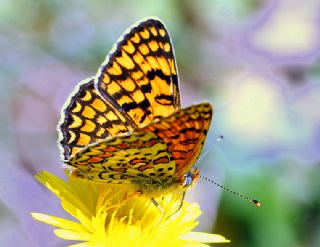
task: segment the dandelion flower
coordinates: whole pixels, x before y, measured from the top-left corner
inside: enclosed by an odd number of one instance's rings
[[[196,220],[201,213],[200,209],[198,204],[185,202],[180,210],[170,217],[164,217],[149,199],[143,196],[124,185],[100,184],[70,177],[67,182],[64,181],[50,173],[44,171],[35,177],[60,199],[64,210],[76,219],[76,221],[39,213],[32,213],[32,217],[42,222],[55,226],[54,233],[61,239],[79,241],[71,247],[112,246],[127,246],[131,247],[140,246],[209,246],[204,243],[225,243],[230,241],[219,235],[196,232],[191,232],[194,227],[199,223]],[[181,198],[173,193],[162,197],[156,198],[163,208],[165,212],[174,212],[179,207]]]

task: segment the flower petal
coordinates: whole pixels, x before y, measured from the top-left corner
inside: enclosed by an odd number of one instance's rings
[[[231,241],[222,236],[217,234],[213,234],[200,232],[190,232],[180,236],[181,239],[189,241],[194,241],[204,243],[228,243]]]
[[[84,213],[88,215],[92,214],[88,208],[83,203],[83,201],[81,197],[75,193],[74,188],[77,188],[70,182],[68,183],[50,173],[46,171],[42,171],[42,172],[34,176],[43,184],[59,198],[61,199],[62,203],[68,202],[68,203],[73,205],[73,207],[66,207],[66,211],[70,214],[75,217],[74,213],[72,209],[74,208],[79,209]],[[66,203],[65,204],[64,206],[69,205]]]
[[[73,221],[72,221],[58,217],[48,215],[39,213],[31,213],[32,217],[37,220],[54,226],[65,229],[77,231],[86,231],[86,229],[80,224]]]
[[[188,242],[183,245],[183,247],[210,247],[209,245],[197,242],[191,241],[193,242]]]
[[[79,232],[70,230],[62,229],[55,229],[54,232],[56,235],[57,236],[60,238],[68,240],[76,240],[85,241],[89,241],[91,237],[91,233],[87,232]]]
[[[80,243],[72,245],[66,246],[69,247],[92,247],[96,246],[88,242],[83,242],[81,243]]]

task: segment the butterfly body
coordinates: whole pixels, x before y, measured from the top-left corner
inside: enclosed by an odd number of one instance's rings
[[[208,102],[181,109],[177,72],[172,45],[167,30],[159,20],[153,19],[148,19],[137,24],[127,31],[111,51],[95,77],[87,79],[79,84],[66,103],[62,111],[62,116],[58,126],[59,138],[59,146],[63,160],[73,176],[99,183],[129,184],[142,193],[151,197],[164,194],[179,188],[185,189],[191,185],[199,175],[198,170],[193,171],[192,167],[201,151],[209,128],[213,112],[212,107]]]

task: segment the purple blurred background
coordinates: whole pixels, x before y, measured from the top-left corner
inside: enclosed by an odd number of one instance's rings
[[[65,246],[66,242],[55,238],[51,227],[35,221],[30,216],[31,211],[46,213],[59,216],[66,216],[60,207],[59,201],[34,179],[34,174],[44,169],[63,177],[63,172],[56,143],[57,137],[56,127],[62,105],[77,83],[81,80],[94,75],[113,44],[127,27],[145,16],[157,16],[163,20],[170,32],[174,44],[180,77],[181,93],[183,106],[207,100],[215,104],[215,115],[207,143],[208,155],[200,162],[201,174],[232,189],[257,198],[263,202],[263,207],[258,209],[205,181],[199,181],[198,186],[188,193],[187,200],[200,202],[203,213],[197,230],[222,234],[233,241],[229,246],[269,247],[274,246],[320,246],[320,87],[319,78],[320,72],[319,47],[320,2],[315,0],[281,0],[277,1],[251,0],[235,1],[231,0],[169,1],[58,1],[16,1],[2,0],[0,4],[0,78],[1,82],[0,99],[1,137],[0,204],[0,246]],[[216,141],[219,135],[225,136],[221,142]]]

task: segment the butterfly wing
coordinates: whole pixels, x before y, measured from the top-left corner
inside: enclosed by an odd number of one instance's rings
[[[181,180],[186,173],[190,171],[191,168],[197,159],[203,147],[210,125],[213,113],[213,109],[210,103],[202,103],[200,104],[191,106],[180,110],[168,117],[161,118],[161,120],[145,127],[143,131],[154,133],[167,145],[167,149],[175,162],[175,177]]]
[[[139,186],[142,191],[172,186],[183,180],[183,176],[191,169],[203,146],[210,123],[212,115],[212,107],[209,103],[204,103],[179,110],[168,117],[163,117],[144,128],[139,128],[130,134],[120,135],[108,140],[91,145],[77,153],[68,163],[75,176],[99,182],[122,183],[130,183]]]
[[[72,157],[68,164],[71,166],[72,174],[78,177],[105,183],[129,183],[133,184],[146,183],[151,183],[159,177],[163,176],[164,178],[173,177],[175,170],[175,164],[172,160],[171,156],[167,151],[165,143],[153,133],[138,130],[132,133],[119,136],[89,146]]]
[[[113,136],[133,130],[134,126],[123,116],[120,113],[113,105],[101,98],[94,86],[93,78],[91,78],[81,82],[74,91],[65,104],[62,110],[61,117],[58,127],[59,136],[58,145],[60,149],[63,160],[68,160],[70,157],[89,144],[103,140],[108,137]]]
[[[178,80],[173,48],[168,32],[161,21],[154,19],[149,19],[132,26],[120,39],[115,45],[98,72],[96,80],[96,87],[101,95],[121,112],[127,119],[131,119],[133,124],[139,127],[145,126],[156,118],[170,115],[176,110],[180,108],[180,100]]]
[[[159,20],[151,19],[138,23],[129,29],[115,45],[102,65],[96,77],[81,82],[71,95],[63,107],[60,121],[58,126],[59,138],[58,143],[61,154],[63,160],[68,160],[83,147],[134,129],[146,125],[160,116],[167,116],[180,107],[180,99],[177,74],[173,49],[167,30]]]

